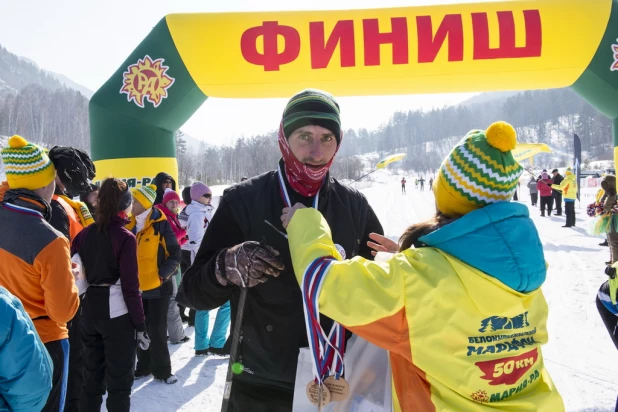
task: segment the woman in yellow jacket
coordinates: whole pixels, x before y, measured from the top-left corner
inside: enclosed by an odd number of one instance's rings
[[[570,167],[568,167],[565,173],[565,177],[559,185],[552,185],[552,189],[561,191],[565,202],[566,224],[562,227],[574,227],[576,222],[574,205],[577,197],[578,187],[578,182]]]
[[[485,131],[475,130],[466,135],[443,162],[433,188],[438,212],[432,219],[413,225],[405,231],[400,240],[399,251],[382,264],[359,257],[344,261],[332,241],[329,226],[318,211],[298,205],[283,210],[282,220],[287,229],[293,264],[299,283],[310,264],[330,255],[337,260],[328,270],[318,297],[320,312],[337,321],[354,333],[390,351],[396,411],[564,411],[564,405],[544,365],[541,347],[548,339],[546,325],[548,308],[540,288],[546,277],[546,266],[539,236],[525,206],[510,201],[523,169],[513,158],[511,151],[516,145],[516,132],[508,123],[496,122]],[[383,240],[373,248],[397,252],[397,245]]]

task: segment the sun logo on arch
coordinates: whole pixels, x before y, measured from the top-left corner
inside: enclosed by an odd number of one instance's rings
[[[612,44],[612,50],[614,53],[614,63],[610,69],[612,71],[618,71],[618,44]],[[618,43],[618,39],[616,39],[616,43]]]
[[[163,100],[168,97],[168,90],[173,84],[175,79],[166,74],[169,66],[162,65],[165,59],[161,58],[154,60],[147,55],[142,59],[138,59],[137,63],[129,66],[123,74],[123,85],[119,93],[126,94],[128,103],[132,101],[141,108],[145,108],[145,101],[152,103],[155,108],[159,106]]]

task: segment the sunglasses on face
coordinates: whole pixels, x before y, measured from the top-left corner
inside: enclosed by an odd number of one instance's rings
[[[212,198],[212,194],[204,194],[203,197],[208,198],[208,199]]]

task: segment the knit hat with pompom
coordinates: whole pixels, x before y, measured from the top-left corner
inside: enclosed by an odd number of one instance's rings
[[[1,150],[1,156],[10,189],[26,189],[33,190],[42,188],[47,186],[55,179],[56,171],[54,166],[44,149],[34,144],[28,142],[20,136],[15,135],[9,139],[8,146]]]
[[[485,131],[479,130],[470,131],[458,144],[443,161],[437,178],[434,182],[434,193],[438,210],[449,217],[457,217],[496,202],[508,201],[512,198],[523,169],[521,165],[514,159],[511,151],[517,146],[517,138],[515,129],[508,123],[500,121],[489,126]]]

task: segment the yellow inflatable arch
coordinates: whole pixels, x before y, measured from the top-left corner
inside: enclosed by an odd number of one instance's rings
[[[614,145],[618,147],[618,0],[518,0],[421,7],[334,11],[200,14],[173,14],[163,18],[106,83],[96,92],[90,103],[91,147],[99,179],[111,175],[126,179],[132,187],[146,184],[161,170],[177,175],[174,134],[209,96],[235,98],[288,97],[306,87],[321,88],[337,96],[489,91],[571,87],[604,114],[614,120]]]

